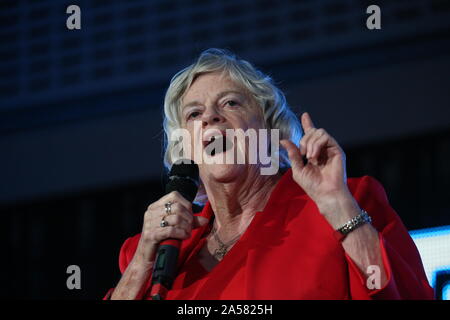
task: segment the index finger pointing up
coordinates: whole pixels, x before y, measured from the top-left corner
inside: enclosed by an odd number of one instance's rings
[[[311,118],[309,114],[309,113],[306,112],[302,114],[301,121],[302,126],[306,134],[310,129],[311,129],[315,128],[314,123],[313,123]]]

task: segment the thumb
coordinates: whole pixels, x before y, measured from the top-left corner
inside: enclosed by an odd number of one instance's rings
[[[209,219],[206,218],[201,216],[193,216],[193,228],[198,228],[204,226],[209,223]]]

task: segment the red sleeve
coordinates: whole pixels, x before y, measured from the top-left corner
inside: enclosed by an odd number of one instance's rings
[[[372,219],[372,223],[378,232],[384,268],[387,274],[387,282],[381,289],[369,289],[366,284],[366,277],[347,254],[346,257],[349,268],[349,274],[350,288],[352,299],[434,299],[434,292],[428,283],[418,250],[404,225],[394,210],[390,205],[384,189],[380,183],[374,178],[369,176],[365,176],[360,179],[353,179],[349,183],[349,187],[360,207],[368,212]]]
[[[119,268],[121,273],[123,274],[134,255],[140,238],[140,234],[138,234],[125,240],[120,250],[119,257]]]
[[[133,257],[137,247],[138,241],[139,243],[140,234],[139,234],[125,240],[120,250],[119,257],[119,268],[121,273],[123,274],[127,267]],[[114,288],[110,288],[104,297],[103,300],[109,300],[114,290]],[[149,281],[150,285],[151,281]]]

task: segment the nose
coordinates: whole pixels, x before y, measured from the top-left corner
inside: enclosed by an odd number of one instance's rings
[[[208,107],[204,112],[202,115],[202,126],[205,127],[209,125],[225,122],[225,118],[219,113],[215,107]]]

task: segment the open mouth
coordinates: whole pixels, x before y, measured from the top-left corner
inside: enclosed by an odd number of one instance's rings
[[[210,156],[214,156],[217,154],[219,154],[227,151],[233,147],[233,142],[229,139],[228,139],[224,136],[216,135],[218,136],[212,136],[209,141],[205,141],[205,146],[204,144],[206,154]]]

